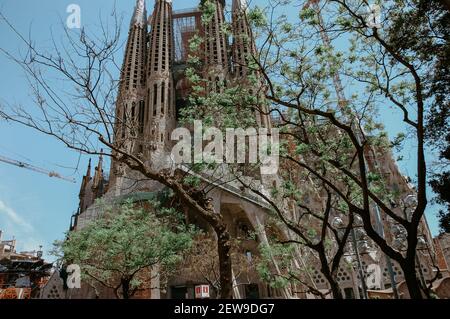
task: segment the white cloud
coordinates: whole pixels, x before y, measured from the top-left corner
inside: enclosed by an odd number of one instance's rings
[[[12,208],[10,207],[1,200],[0,201],[0,222],[3,218],[2,229],[4,231],[11,236],[15,236],[18,240],[16,249],[19,251],[32,251],[38,248],[42,242],[36,234],[34,227],[21,216]]]
[[[11,222],[17,226],[19,226],[25,232],[33,232],[34,230],[33,226],[23,219],[15,210],[8,206],[2,201],[0,199],[0,214],[4,214],[10,221]]]

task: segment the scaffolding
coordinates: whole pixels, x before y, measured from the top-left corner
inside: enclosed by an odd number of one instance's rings
[[[201,20],[201,11],[197,8],[193,8],[189,9],[179,10],[173,12],[174,37],[175,47],[175,64],[183,64],[187,61],[189,54],[189,42],[195,34],[200,34],[202,29]]]

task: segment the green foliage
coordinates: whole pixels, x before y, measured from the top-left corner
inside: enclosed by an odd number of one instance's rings
[[[314,9],[310,7],[306,7],[302,9],[299,14],[299,18],[302,20],[309,20],[314,19],[316,15]]]
[[[300,190],[295,183],[292,182],[294,181],[286,180],[283,186],[284,194],[284,195],[287,199],[287,197],[291,198],[295,200],[300,200],[301,196],[301,194]]]
[[[201,7],[202,13],[201,19],[203,25],[206,25],[211,22],[214,17],[216,9],[216,5],[213,1],[207,0],[202,0],[200,7]]]
[[[83,279],[92,282],[96,282],[112,288],[121,287],[124,280],[130,282],[132,289],[136,289],[146,283],[142,276],[147,273],[147,278],[152,267],[158,266],[163,274],[170,274],[182,259],[182,253],[191,246],[194,229],[184,226],[182,222],[171,226],[166,222],[174,217],[181,218],[173,209],[163,208],[156,202],[142,203],[138,204],[128,201],[118,206],[103,207],[101,216],[91,222],[83,228],[69,233],[66,240],[55,244],[61,250],[64,261],[68,264],[72,263],[80,265]]]
[[[392,141],[391,145],[394,149],[395,148],[399,149],[402,145],[406,138],[406,134],[402,132],[400,132],[400,134],[399,132],[393,141]]]
[[[201,179],[197,176],[192,175],[188,175],[183,179],[183,183],[184,183],[187,185],[194,186],[192,187],[197,187],[200,185],[201,181]],[[199,166],[197,165],[195,169],[194,167],[194,171],[198,171],[199,170]]]
[[[260,245],[260,261],[256,267],[259,275],[261,279],[268,283],[271,287],[279,289],[285,287],[289,284],[289,280],[288,275],[293,258],[294,247],[291,245],[285,245],[272,243],[269,245]],[[273,268],[273,261],[276,260],[278,266],[282,273],[277,273]],[[285,276],[281,275],[285,273]]]
[[[256,27],[262,27],[267,24],[267,21],[266,16],[264,12],[264,10],[257,6],[256,6],[252,8],[251,8],[248,13],[248,18],[251,23]]]
[[[266,10],[256,7],[249,11],[249,19],[254,27],[262,35],[261,42],[266,43],[257,57],[262,62],[270,89],[264,93],[270,96],[272,110],[276,109],[291,122],[278,125],[284,139],[281,143],[281,155],[284,160],[283,181],[275,187],[268,188],[273,199],[291,199],[309,208],[323,200],[323,192],[326,182],[336,186],[342,195],[333,194],[332,210],[347,214],[350,206],[364,207],[365,192],[360,183],[362,179],[359,162],[357,144],[363,144],[365,153],[373,152],[379,162],[374,166],[387,167],[383,154],[396,147],[400,150],[409,135],[402,131],[391,143],[378,115],[389,107],[402,117],[406,109],[412,121],[416,120],[417,88],[408,68],[393,56],[397,46],[401,46],[400,52],[406,61],[416,67],[426,66],[429,62],[424,59],[423,64],[417,63],[415,53],[405,48],[401,42],[410,40],[397,33],[390,39],[389,30],[393,28],[392,21],[402,20],[402,13],[411,5],[400,1],[387,1],[383,3],[385,19],[380,29],[368,28],[365,24],[365,15],[360,19],[349,13],[348,9],[336,3],[322,3],[324,24],[319,25],[318,15],[312,6],[301,9],[296,20],[268,6]],[[260,105],[264,98],[250,91],[240,83],[220,84],[220,90],[214,90],[214,74],[204,74],[203,69],[197,65],[186,72],[187,76],[195,85],[189,100],[189,106],[182,116],[188,121],[199,119],[219,127],[245,127],[254,125],[254,107]],[[259,270],[262,277],[276,287],[283,287],[293,273],[288,264],[293,255],[288,253],[291,245],[272,244],[261,248],[261,254],[267,262],[260,265]],[[368,189],[389,207],[393,201],[398,201],[399,194],[390,183],[386,172],[367,172]],[[317,227],[295,221],[291,224],[299,225],[307,238],[317,240]],[[363,1],[352,1],[347,4],[358,14],[366,9],[367,3]],[[327,253],[332,254],[334,248],[332,236],[327,235],[324,243]],[[275,258],[283,267],[282,275],[274,273],[271,262]],[[250,75],[252,85],[261,85],[260,72]],[[378,41],[377,37],[394,44],[391,51]],[[286,212],[284,202],[278,206],[287,218],[292,212]],[[248,62],[251,69],[258,69],[258,65],[249,57]],[[342,126],[348,126],[355,137],[354,141]],[[308,189],[316,195],[308,196],[299,191]],[[271,210],[271,216],[281,223],[275,212]],[[423,76],[423,69],[419,69],[419,77]],[[416,36],[405,29],[411,38]],[[410,27],[402,24],[400,30]],[[282,1],[278,4],[282,7],[286,3]],[[322,116],[319,112],[326,112],[327,116]],[[222,114],[219,120],[215,114]]]
[[[446,207],[439,211],[438,216],[439,220],[439,224],[441,232],[450,233],[450,190],[449,192],[450,186],[450,172],[446,171],[441,173],[434,176],[430,183],[432,188],[438,195],[436,201]]]

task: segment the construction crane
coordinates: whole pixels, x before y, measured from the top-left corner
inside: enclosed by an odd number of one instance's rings
[[[49,171],[42,168],[37,167],[27,163],[8,158],[0,155],[0,162],[2,162],[22,168],[23,168],[47,175],[52,178],[56,178],[67,181],[72,183],[76,183],[76,180],[74,179],[69,178],[61,176],[59,173],[53,171]]]

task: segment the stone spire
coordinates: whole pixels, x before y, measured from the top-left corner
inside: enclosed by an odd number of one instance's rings
[[[104,178],[103,169],[103,157],[104,156],[100,155],[98,164],[95,168],[93,177],[91,177],[91,164],[92,162],[90,158],[86,174],[83,178],[79,196],[80,201],[78,210],[80,214],[85,211],[89,207],[93,204],[96,199],[104,195],[105,191],[106,182]],[[101,149],[101,154],[103,151]]]
[[[247,2],[244,0],[233,0],[232,9],[232,20],[233,36],[232,53],[233,57],[234,73],[237,78],[246,78],[248,74],[247,61],[249,56],[256,53],[253,37],[246,13],[247,7]]]
[[[91,179],[91,159],[89,159],[89,162],[86,174],[87,175],[83,176],[83,177],[80,189],[80,193],[79,194],[81,198],[85,193],[87,184],[88,184]]]
[[[121,84],[120,88],[123,93],[128,93],[131,91],[136,91],[145,85],[145,76],[146,46],[147,25],[146,20],[145,0],[137,0],[134,13],[130,23],[130,27],[125,55],[125,59],[123,64],[121,78]]]
[[[96,168],[95,167],[95,172],[93,180],[93,189],[96,189],[100,187],[100,186],[103,182],[103,157],[104,156],[100,155],[98,164]],[[103,152],[103,150],[100,151]]]
[[[248,8],[248,4],[247,0],[233,0],[232,5],[232,12],[242,11],[245,12]]]
[[[85,210],[88,205],[88,199],[90,196],[90,192],[91,190],[89,188],[91,180],[91,159],[89,159],[89,162],[86,174],[87,175],[83,176],[79,194],[79,201],[80,199],[79,206],[79,211],[82,212]]]
[[[145,116],[147,109],[145,102],[146,65],[147,53],[147,21],[145,4],[145,0],[137,0],[134,12],[131,20],[124,60],[121,73],[118,96],[116,104],[115,135],[115,145],[127,152],[131,152],[137,156],[141,151],[144,138]],[[111,184],[115,184],[115,180],[118,175],[123,175],[123,167],[114,161],[111,162]]]
[[[106,182],[104,177],[103,166],[103,157],[104,156],[100,155],[98,164],[96,168],[95,169],[95,173],[92,182],[92,188],[93,198],[94,200],[104,195],[106,186]],[[101,153],[103,153],[103,150],[101,150]]]
[[[89,160],[86,176],[89,177],[90,177],[91,173],[91,159],[89,159]]]
[[[131,25],[135,25],[143,28],[146,23],[147,19],[145,0],[137,0],[133,17],[131,21]]]
[[[215,5],[215,9],[210,21],[204,26],[205,40],[204,48],[205,52],[204,62],[205,64],[205,75],[216,87],[216,91],[220,81],[226,81],[229,69],[228,50],[228,42],[225,33],[222,31],[225,23],[224,9],[225,1],[221,0],[208,0]]]
[[[248,79],[251,70],[248,67],[248,63],[252,56],[257,56],[257,51],[252,31],[247,15],[248,4],[246,0],[233,0],[232,7],[232,20],[233,42],[232,47],[233,75],[234,81],[241,83],[246,83],[250,86],[255,86],[254,90],[249,86],[249,91],[258,96],[258,106],[255,111],[256,121],[258,126],[268,128],[270,131],[271,125],[271,120],[268,114],[268,108],[265,102],[263,89],[264,87],[262,77],[258,76],[258,78],[261,84],[257,85],[249,83]]]
[[[146,150],[152,155],[151,157],[156,158],[170,146],[170,135],[176,124],[174,85],[172,69],[172,65],[174,58],[174,45],[173,32],[172,9],[172,1],[166,0],[155,0],[154,10],[152,15],[150,32],[149,37],[149,51],[147,65],[147,78],[146,89],[147,103],[149,106],[149,115],[148,113],[149,124],[146,128],[145,136],[147,141]]]
[[[205,26],[205,63],[209,66],[220,66],[224,68],[228,68],[228,56],[227,58],[228,45],[225,34],[222,31],[225,22],[224,11],[224,1],[218,0],[208,0],[215,5],[215,10],[212,16],[210,21]]]

